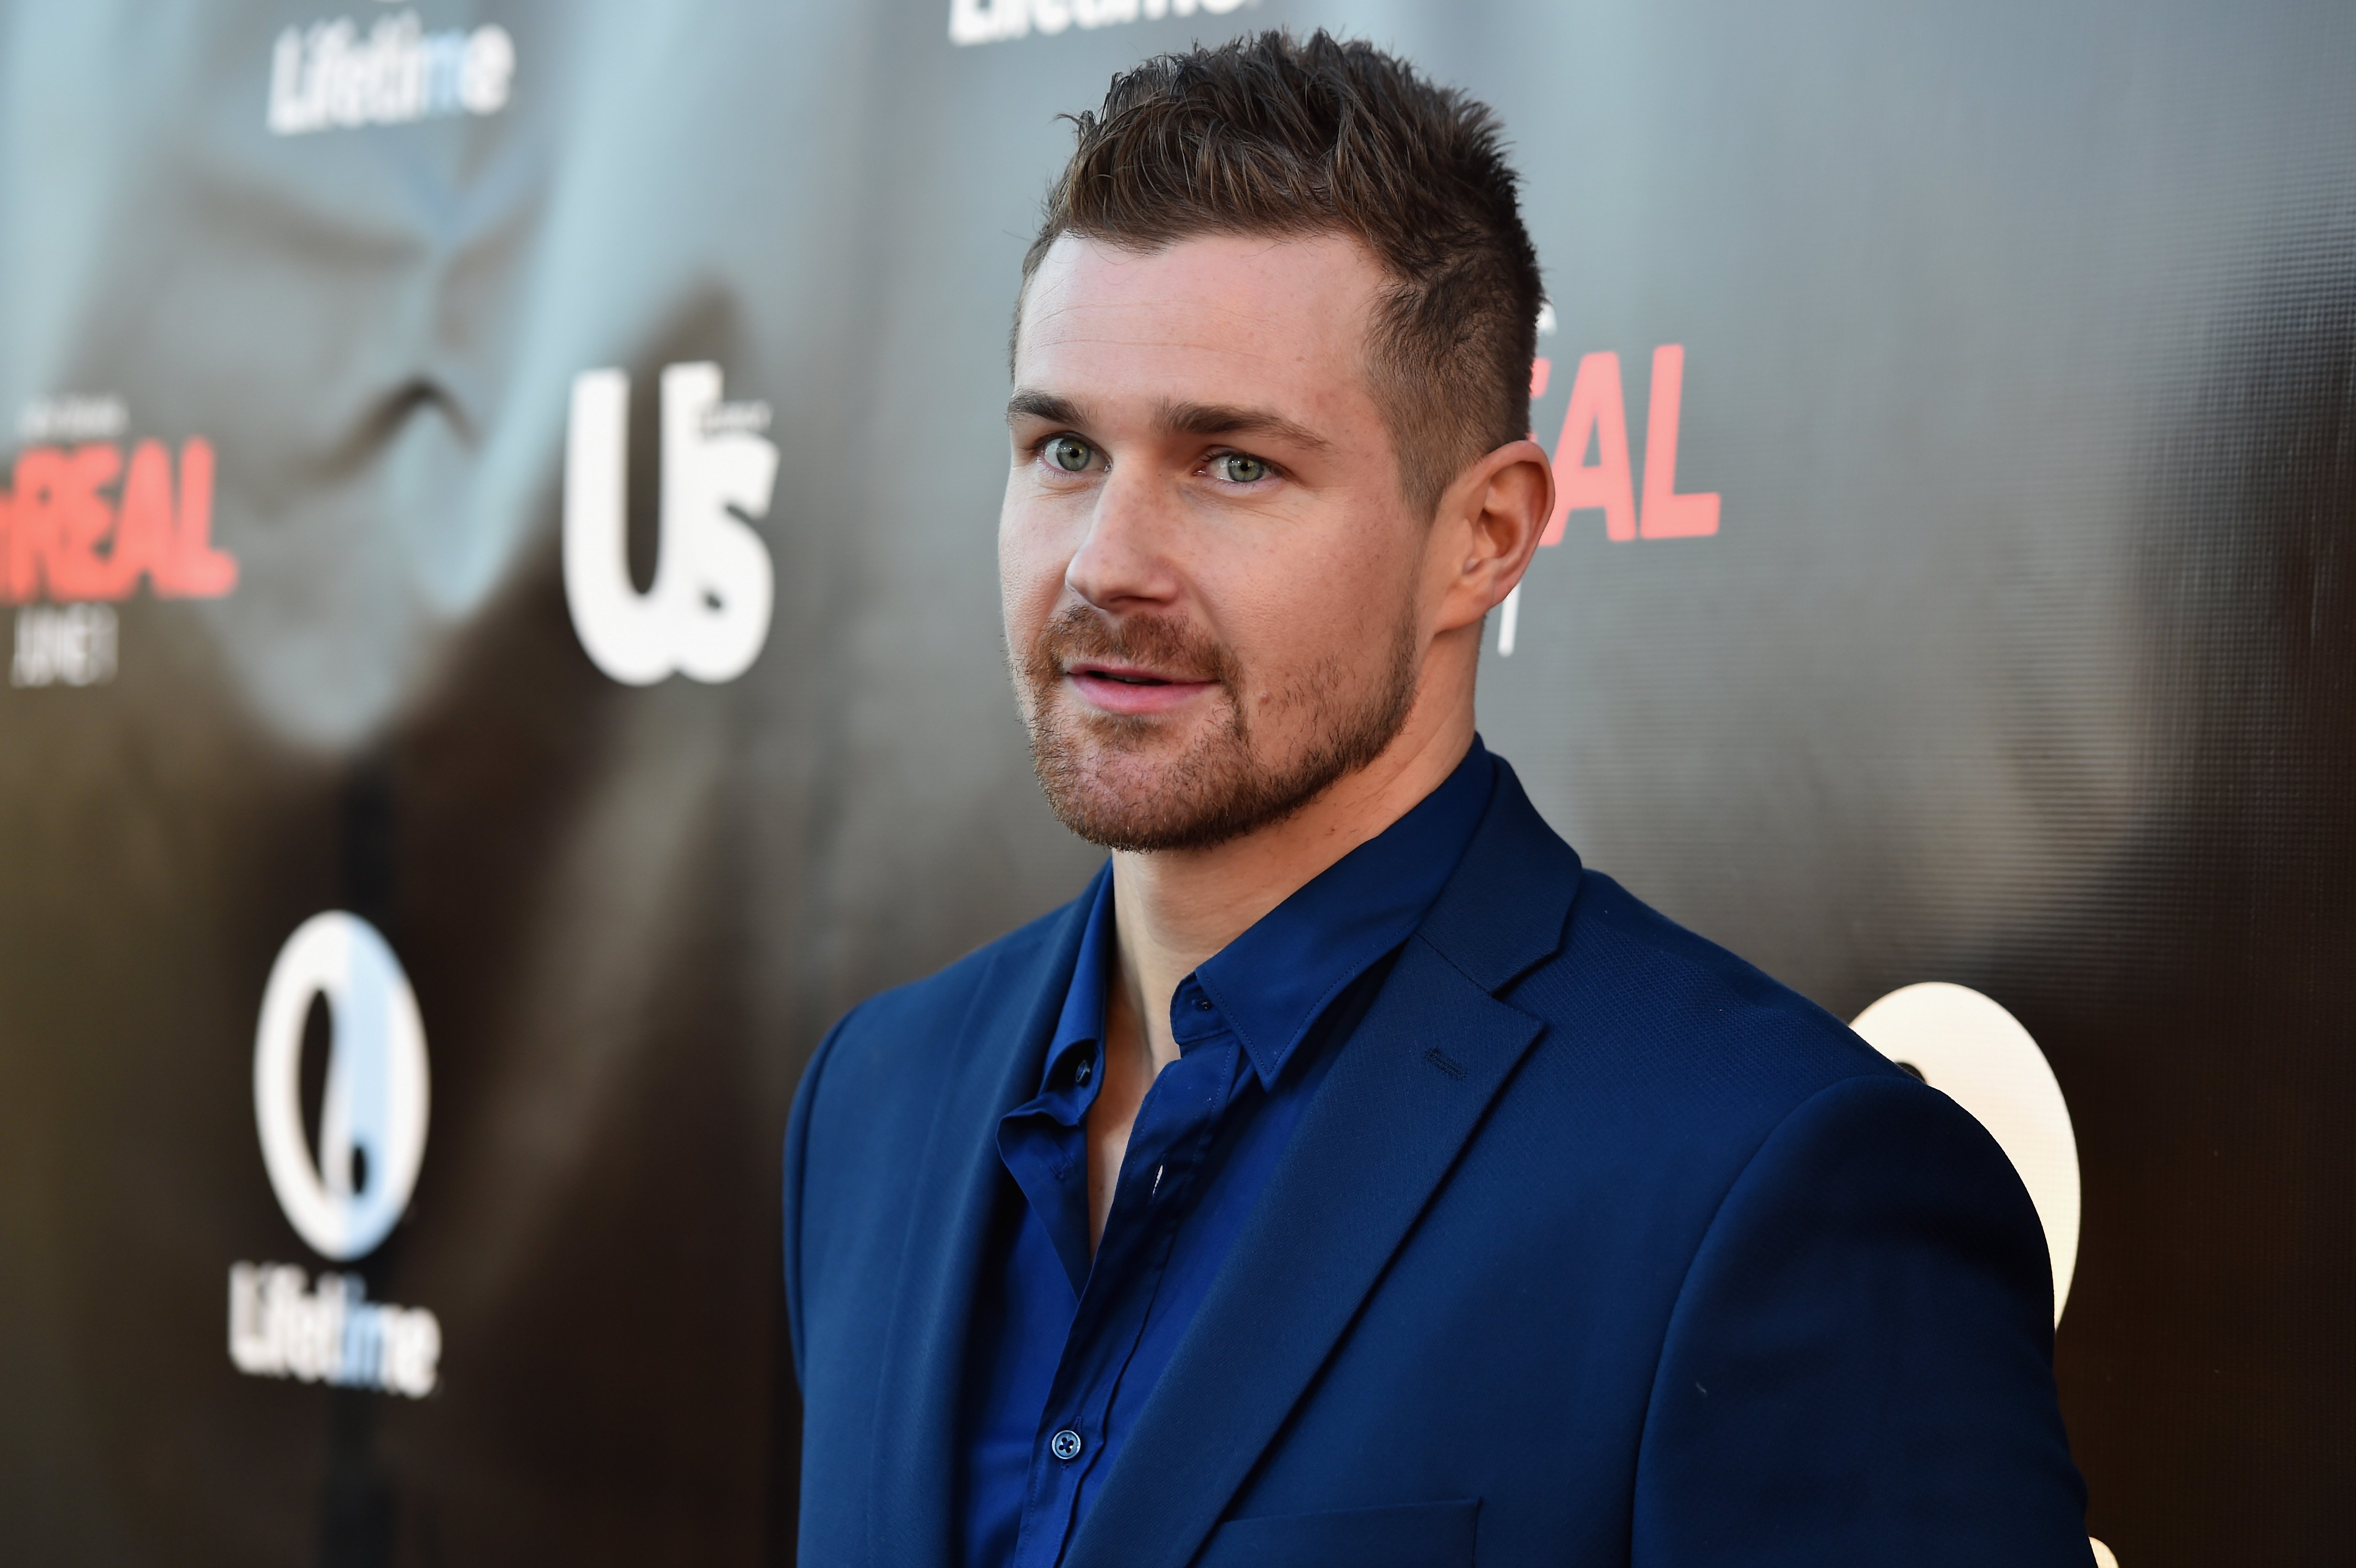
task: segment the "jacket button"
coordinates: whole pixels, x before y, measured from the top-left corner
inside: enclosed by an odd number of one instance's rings
[[[1084,1445],[1083,1439],[1077,1432],[1068,1427],[1055,1433],[1050,1440],[1050,1452],[1059,1460],[1068,1462],[1076,1458],[1082,1451]]]

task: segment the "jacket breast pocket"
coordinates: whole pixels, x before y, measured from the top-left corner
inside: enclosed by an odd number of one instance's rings
[[[1230,1520],[1213,1532],[1194,1568],[1473,1568],[1479,1502],[1478,1499],[1378,1508]]]

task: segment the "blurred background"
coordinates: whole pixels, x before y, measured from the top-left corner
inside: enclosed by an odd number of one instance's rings
[[[1071,897],[1097,862],[1039,801],[1003,674],[993,564],[1010,306],[1044,186],[1111,73],[1149,54],[1275,25],[1371,37],[1496,106],[1514,145],[1552,302],[1536,432],[1567,464],[1612,468],[1569,394],[1614,356],[1642,527],[1574,510],[1483,656],[1483,731],[1587,860],[1846,1018],[1913,981],[1972,986],[2028,1028],[2065,1095],[2083,1179],[2083,1226],[2057,1365],[2094,1533],[2129,1567],[2342,1562],[2356,1394],[2356,11],[2339,2],[1487,0],[0,0],[0,1560],[27,1563],[787,1563],[792,1554],[798,1411],[782,1349],[776,1157],[807,1053],[840,1011]],[[1720,497],[1715,533],[1680,537],[1654,490]],[[1682,349],[1682,385],[1655,395],[1662,347]]]

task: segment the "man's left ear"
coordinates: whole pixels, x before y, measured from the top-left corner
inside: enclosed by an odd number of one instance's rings
[[[1460,474],[1442,499],[1437,524],[1444,528],[1456,546],[1457,570],[1447,594],[1439,626],[1442,631],[1476,622],[1509,593],[1527,569],[1553,508],[1553,479],[1548,454],[1533,440],[1521,440],[1495,448]]]

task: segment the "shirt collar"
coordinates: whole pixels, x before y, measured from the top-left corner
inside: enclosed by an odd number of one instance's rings
[[[1109,861],[1097,873],[1088,895],[1090,902],[1073,976],[1057,1022],[1043,1072],[1042,1093],[1049,1093],[1065,1085],[1072,1088],[1072,1121],[1094,1095],[1071,1083],[1071,1052],[1078,1045],[1095,1046],[1101,1040],[1105,1026],[1108,969],[1116,937],[1113,918],[1113,881]],[[1092,1065],[1098,1053],[1092,1050],[1087,1054]]]
[[[1360,846],[1300,889],[1189,976],[1213,1004],[1220,1019],[1236,1032],[1265,1089],[1270,1087],[1333,998],[1412,934],[1451,876],[1486,809],[1494,779],[1494,763],[1476,735],[1465,757],[1441,784],[1376,837]],[[1173,1003],[1173,1025],[1187,1025],[1183,984]]]
[[[1495,776],[1494,762],[1476,735],[1468,752],[1445,781],[1389,827],[1315,877],[1185,978],[1172,999],[1173,1027],[1182,1047],[1223,1029],[1234,1031],[1263,1087],[1270,1090],[1314,1024],[1342,991],[1410,936],[1449,880],[1486,810]],[[1108,863],[1097,876],[1076,964],[1043,1072],[1042,1093],[1066,1092],[1072,1104],[1060,1106],[1075,1122],[1094,1092],[1071,1083],[1074,1047],[1098,1044],[1104,1029],[1107,977],[1114,944],[1113,884]]]

